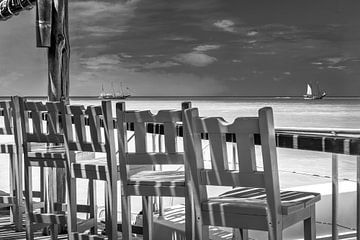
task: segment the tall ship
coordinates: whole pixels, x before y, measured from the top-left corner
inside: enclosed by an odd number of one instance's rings
[[[124,90],[123,84],[124,83],[120,82],[120,87],[118,91],[115,90],[113,82],[111,85],[112,85],[112,92],[106,92],[104,89],[103,83],[102,86],[102,90],[99,96],[99,98],[104,99],[125,99],[131,96],[130,91],[131,90],[127,87],[126,86]]]
[[[320,89],[318,82],[314,83],[316,84],[311,83],[307,83],[306,92],[306,94],[304,94],[304,99],[307,100],[316,100],[324,98],[326,96],[326,92]]]

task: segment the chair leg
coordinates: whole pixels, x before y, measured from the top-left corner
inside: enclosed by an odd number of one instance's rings
[[[28,240],[32,240],[34,239],[33,232],[32,224],[32,220],[30,216],[31,215],[33,211],[32,202],[32,171],[30,167],[29,166],[25,166],[25,188],[26,216],[26,239]]]
[[[98,233],[97,220],[97,215],[96,196],[96,185],[94,181],[95,180],[89,179],[88,188],[88,203],[90,207],[90,211],[89,216],[90,219],[94,219],[95,225],[90,229],[90,233],[95,235],[96,234]]]
[[[248,230],[244,229],[233,229],[233,240],[246,240],[250,239],[248,237]]]
[[[152,240],[153,230],[153,198],[148,196],[144,196],[146,197],[142,197],[143,213],[143,239],[146,240]]]
[[[111,179],[110,182],[106,182],[105,193],[105,204],[106,220],[106,224],[105,229],[106,227],[106,233],[109,239],[116,239],[117,237],[117,206],[116,197],[117,193],[116,188],[116,182],[115,180],[115,184],[111,183]]]
[[[192,240],[192,234],[194,222],[193,216],[194,216],[193,212],[192,203],[192,197],[190,196],[186,196],[185,199],[185,239],[188,240]]]
[[[17,154],[12,153],[11,155],[10,153],[10,169],[11,177],[10,182],[11,196],[15,198],[15,202],[13,206],[11,208],[11,214],[12,220],[15,226],[15,230],[18,231],[22,231],[22,202],[23,198],[22,187],[22,169],[19,161],[16,155]]]
[[[192,237],[196,240],[206,240],[210,239],[209,236],[209,226],[205,225],[204,224],[201,215],[201,209],[194,206],[195,217],[194,218],[194,224]]]
[[[132,238],[131,218],[131,207],[130,200],[131,200],[130,196],[125,196],[124,193],[121,197],[122,218],[122,239],[125,240],[131,240]]]
[[[316,231],[315,214],[315,205],[314,205],[310,207],[310,216],[309,218],[304,220],[304,239],[307,240],[315,240],[316,238]]]
[[[76,207],[77,203],[76,194],[76,178],[72,178],[70,172],[67,172],[66,177],[67,189],[66,187],[68,200],[67,217],[67,228],[69,239],[69,240],[73,240],[73,234],[70,234],[77,232],[77,211]]]

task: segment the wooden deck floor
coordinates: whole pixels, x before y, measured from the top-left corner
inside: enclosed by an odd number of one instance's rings
[[[5,216],[0,214],[0,240],[9,240],[22,239],[26,239],[25,233],[25,229],[21,232],[16,232],[15,229],[14,224],[11,223],[9,215],[5,215]],[[45,240],[52,239],[48,236],[42,236],[41,232],[36,232],[35,235],[35,239],[38,240]],[[60,235],[59,234],[58,239],[68,239],[67,235]],[[132,238],[135,240],[142,240],[142,236],[137,236]],[[119,233],[118,240],[122,239],[120,231]]]
[[[10,221],[10,217],[8,216],[0,216],[0,239],[3,240],[9,240],[22,239],[26,239],[25,234],[25,230],[21,232],[16,232],[14,226]],[[48,236],[42,236],[40,232],[39,232],[35,234],[35,239],[40,240],[50,239],[50,237]],[[59,235],[59,238],[57,239],[67,239],[67,235]]]

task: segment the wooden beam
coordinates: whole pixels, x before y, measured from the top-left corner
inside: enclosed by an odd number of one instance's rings
[[[68,27],[68,0],[53,0],[52,11],[52,18],[51,45],[48,51],[48,97],[50,101],[57,101],[62,99],[68,102],[69,98],[69,69],[70,49]]]

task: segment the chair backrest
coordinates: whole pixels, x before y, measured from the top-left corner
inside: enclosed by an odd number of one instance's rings
[[[12,101],[0,101],[0,135],[10,135],[14,134],[13,125],[13,108],[11,102]]]
[[[66,106],[66,110],[64,112],[64,131],[67,147],[69,151],[99,152],[106,153],[113,152],[115,156],[114,127],[114,120],[112,116],[111,101],[102,101],[101,106],[91,106],[85,107],[81,105],[70,105]]]
[[[61,124],[61,113],[64,108],[64,102],[45,102],[47,103],[32,101],[27,101],[22,98],[19,98],[20,112],[22,133],[23,137],[24,143],[47,143],[60,144],[64,142]]]
[[[125,103],[117,103],[116,107],[119,151],[119,162],[120,166],[135,165],[168,165],[172,164],[177,165],[184,165],[184,154],[183,150],[178,148],[179,146],[178,142],[179,124],[183,122],[183,110],[161,110],[155,115],[148,111],[125,111]],[[149,132],[153,131],[164,136],[164,148],[160,151],[161,147],[154,150],[149,145]],[[127,135],[127,126],[132,126],[134,133],[135,151],[131,152],[129,151]],[[122,167],[121,177],[125,182],[128,178],[130,167]],[[186,106],[182,105],[184,109]]]
[[[235,119],[233,123],[229,124],[220,118],[199,118],[196,113],[189,110],[185,110],[186,121],[191,123],[185,131],[187,161],[189,161],[191,170],[191,175],[194,180],[193,186],[195,193],[200,197],[200,201],[207,198],[206,185],[210,185],[242,187],[265,188],[267,197],[268,204],[275,212],[279,211],[280,201],[280,195],[275,135],[272,108],[263,108],[259,110],[259,117],[243,117]],[[236,140],[237,160],[238,170],[229,169],[226,135],[234,134]],[[260,134],[263,163],[263,170],[257,170],[255,155],[254,134]],[[205,168],[204,163],[203,144],[207,141],[201,140],[201,135],[208,136],[208,140],[211,162],[211,168]]]

